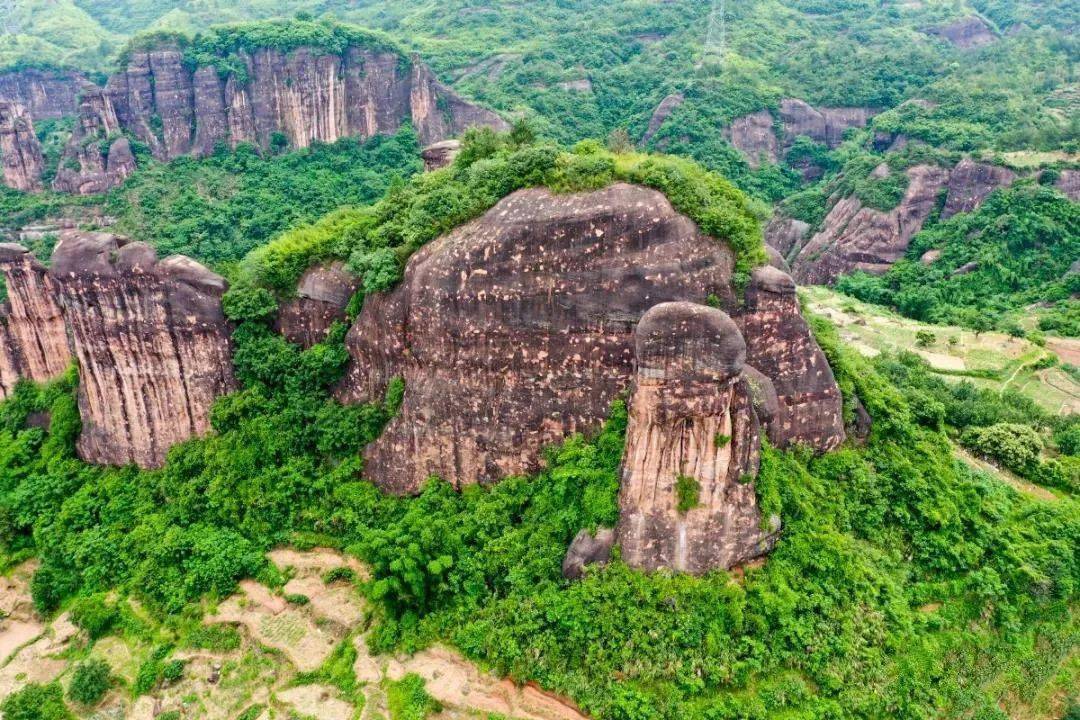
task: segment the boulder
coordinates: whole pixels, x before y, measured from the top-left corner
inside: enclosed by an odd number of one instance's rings
[[[425,168],[425,170],[430,171],[442,168],[451,165],[462,147],[460,141],[455,139],[451,139],[432,144],[424,148],[421,153]]]
[[[580,530],[573,540],[564,558],[562,565],[563,576],[568,579],[579,579],[583,576],[585,567],[591,565],[601,565],[606,564],[610,557],[615,538],[614,531],[609,528],[598,528],[595,536],[586,529]]]
[[[805,222],[786,216],[776,211],[764,229],[764,236],[767,247],[772,247],[785,256],[789,256],[801,248],[809,234],[810,226]]]
[[[779,160],[780,149],[774,126],[775,122],[773,116],[768,110],[762,110],[755,113],[736,118],[726,130],[725,135],[734,147],[742,152],[751,168],[757,169],[763,161],[775,164]]]
[[[296,297],[281,304],[277,323],[279,331],[290,341],[306,348],[323,341],[333,323],[345,321],[347,305],[360,286],[359,280],[345,269],[343,263],[336,262],[312,268],[305,272],[298,285]]]
[[[642,146],[647,146],[666,121],[685,100],[683,93],[672,93],[662,100],[654,111],[651,117],[646,131],[641,142]]]

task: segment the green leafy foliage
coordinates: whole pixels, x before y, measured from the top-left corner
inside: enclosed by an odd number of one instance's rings
[[[73,720],[73,716],[64,704],[62,691],[59,682],[46,685],[31,683],[7,696],[0,704],[0,708],[7,720]]]
[[[78,664],[75,668],[68,691],[69,697],[76,702],[84,705],[91,706],[96,704],[103,698],[109,687],[110,679],[110,667],[105,661],[98,659],[91,659]]]
[[[387,701],[390,714],[390,720],[423,720],[440,711],[441,707],[425,690],[423,679],[418,675],[410,673],[397,681],[387,681],[386,685]]]
[[[691,477],[683,475],[679,475],[676,479],[676,483],[675,488],[676,492],[677,504],[676,508],[679,513],[683,514],[696,507],[700,504],[701,485],[697,480]]]

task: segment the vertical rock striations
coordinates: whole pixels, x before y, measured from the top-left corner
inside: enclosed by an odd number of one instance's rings
[[[767,423],[769,439],[776,447],[785,448],[796,443],[807,445],[820,452],[836,448],[845,438],[842,409],[842,397],[829,364],[801,314],[794,281],[785,272],[767,265],[753,272],[746,294],[746,310],[739,318],[747,348],[747,363],[771,381],[771,388],[756,380],[755,394],[769,404],[768,398],[775,392],[777,406],[774,415]]]
[[[727,568],[768,552],[779,528],[764,531],[752,481],[758,470],[760,446],[759,426],[748,384],[742,373],[747,348],[736,324],[722,311],[686,302],[661,303],[645,313],[635,331],[636,372],[632,386],[620,498],[620,517],[617,532],[623,559],[633,567],[649,570],[668,568],[700,574],[716,568]]]
[[[62,155],[53,186],[56,190],[83,195],[103,192],[118,185],[135,171],[135,160],[128,139],[121,134],[121,126],[111,96],[94,86],[86,86],[83,93],[78,122]]]
[[[77,72],[39,68],[23,68],[0,74],[0,98],[8,102],[12,102],[25,108],[34,121],[60,118],[76,114],[78,109],[81,87],[87,81]]]
[[[79,405],[84,427],[77,446],[80,457],[92,463],[160,467],[170,446],[209,430],[209,410],[214,398],[234,388],[228,328],[219,303],[226,286],[223,279],[186,257],[174,256],[158,261],[154,249],[141,242],[125,243],[114,235],[84,232],[63,237],[53,253],[51,275],[55,280],[80,371]]]
[[[44,266],[24,246],[13,244],[0,244],[0,269],[7,291],[7,301],[0,306],[0,399],[8,396],[17,380],[23,378],[41,382],[55,378],[67,369],[71,361],[66,332],[60,308],[57,303],[55,283]]]
[[[0,160],[3,170],[3,181],[6,186],[20,191],[34,191],[42,189],[41,177],[44,169],[44,162],[40,143],[35,133],[31,117],[23,106],[7,101],[0,101]]]

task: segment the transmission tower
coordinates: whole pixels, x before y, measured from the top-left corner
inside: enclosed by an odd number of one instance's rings
[[[706,37],[703,50],[702,61],[699,66],[707,60],[717,60],[722,62],[726,54],[727,33],[726,22],[726,0],[712,0]]]

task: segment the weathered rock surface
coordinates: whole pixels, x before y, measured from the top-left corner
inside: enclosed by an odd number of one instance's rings
[[[18,379],[24,378],[39,382],[55,378],[67,369],[71,361],[66,332],[60,308],[56,300],[56,286],[45,268],[24,246],[13,244],[0,244],[0,270],[7,288],[8,300],[0,306],[0,399],[8,396]]]
[[[780,118],[784,131],[784,143],[787,147],[799,136],[806,136],[818,143],[834,148],[842,142],[844,132],[848,129],[865,126],[877,111],[871,108],[859,107],[843,107],[815,108],[800,99],[786,98],[780,102]]]
[[[794,281],[787,273],[767,265],[754,271],[747,289],[745,311],[738,319],[747,347],[747,363],[772,382],[769,388],[755,375],[748,373],[759,406],[771,404],[772,394],[776,395],[776,410],[772,419],[762,412],[771,444],[784,449],[794,444],[806,445],[818,451],[830,450],[840,445],[845,438],[841,395],[830,366],[801,313]]]
[[[1007,168],[990,164],[975,162],[965,157],[950,173],[948,184],[948,194],[940,217],[946,219],[960,212],[970,212],[976,209],[994,190],[1011,185],[1016,180],[1016,174]]]
[[[1068,197],[1074,201],[1080,201],[1080,170],[1062,170],[1054,186]]]
[[[562,195],[535,188],[511,194],[482,217],[423,247],[409,261],[402,284],[389,294],[369,297],[346,341],[353,361],[338,393],[343,400],[361,402],[381,398],[390,378],[402,375],[406,389],[402,409],[380,438],[366,450],[366,474],[383,488],[400,493],[414,492],[432,474],[458,485],[494,481],[538,468],[541,448],[573,433],[596,430],[607,416],[611,401],[627,388],[634,376],[633,328],[645,312],[658,303],[680,300],[701,303],[714,294],[727,309],[735,306],[731,288],[732,256],[726,245],[704,235],[659,192],[623,183],[597,192]],[[787,341],[774,334],[769,342]]]
[[[664,98],[654,111],[647,128],[646,132],[642,138],[642,145],[644,146],[648,144],[675,110],[686,100],[682,93],[673,93]]]
[[[451,139],[429,145],[422,150],[421,155],[426,171],[430,171],[442,168],[451,165],[461,148],[461,142],[456,139]]]
[[[920,229],[935,207],[938,194],[948,180],[948,172],[936,166],[920,165],[908,169],[909,186],[899,205],[888,213],[864,207],[855,195],[839,199],[832,207],[821,230],[808,241],[792,262],[797,281],[808,284],[828,284],[840,275],[857,270],[881,274],[905,254],[911,239]]]
[[[32,119],[24,106],[9,101],[0,101],[0,163],[2,163],[3,181],[6,186],[20,191],[36,191],[42,188],[41,176],[44,168],[44,163],[40,143],[35,133]]]
[[[807,223],[776,212],[765,227],[764,234],[766,243],[777,250],[785,256],[790,256],[793,252],[801,248],[809,233],[811,227]]]
[[[586,566],[597,564],[604,564],[608,561],[615,538],[614,530],[607,528],[599,528],[594,536],[588,529],[583,529],[575,536],[564,558],[562,565],[563,576],[569,579],[580,579]]]
[[[53,186],[56,190],[83,195],[104,192],[118,185],[136,170],[135,161],[128,139],[120,134],[121,126],[112,100],[108,94],[96,87],[88,86],[84,88],[78,122],[62,155]]]
[[[395,131],[410,118],[423,143],[428,144],[458,135],[470,126],[481,125],[505,129],[506,123],[494,113],[466,102],[435,79],[429,69],[417,59],[406,63],[398,54],[353,47],[336,56],[303,48],[287,53],[267,48],[237,56],[246,67],[247,83],[241,84],[232,76],[223,80],[212,67],[191,70],[183,65],[181,52],[167,48],[132,54],[126,69],[110,78],[106,88],[122,126],[150,146],[157,158],[170,159],[185,154],[208,155],[218,142],[233,146],[242,142],[255,143],[266,150],[280,133],[291,147],[304,148],[317,141],[330,142],[349,136],[366,137]]]
[[[103,233],[72,233],[62,238],[53,252],[50,274],[55,282],[72,344],[80,368],[79,407],[84,427],[77,446],[80,457],[92,463],[159,467],[172,445],[208,431],[210,406],[216,397],[234,388],[228,326],[219,305],[226,286],[223,279],[186,257],[174,256],[158,261],[154,249],[141,242],[126,243],[116,236]]]
[[[35,68],[26,68],[0,74],[0,99],[17,104],[26,109],[33,120],[56,119],[75,114],[78,110],[80,90],[85,80],[79,73]]]
[[[774,126],[774,118],[768,110],[761,111],[735,119],[725,133],[732,145],[746,156],[747,161],[752,168],[756,168],[763,162],[775,163],[779,160],[780,149]]]
[[[668,568],[695,573],[728,567],[764,554],[771,548],[778,526],[763,530],[752,479],[757,474],[760,450],[759,426],[748,384],[742,374],[747,347],[734,321],[720,310],[685,302],[657,304],[643,316],[635,331],[636,371],[631,393],[621,489],[618,537],[625,563],[646,570]],[[693,507],[680,509],[679,480],[696,488],[699,497]]]
[[[985,21],[976,16],[969,16],[944,25],[934,27],[927,30],[928,34],[938,36],[957,47],[964,49],[972,48],[995,42],[997,38]]]
[[[314,267],[305,272],[298,285],[296,297],[282,304],[279,312],[278,328],[289,341],[307,348],[324,340],[332,324],[346,320],[346,308],[352,296],[359,288],[359,280],[347,271],[342,263],[336,262],[328,265]]]

